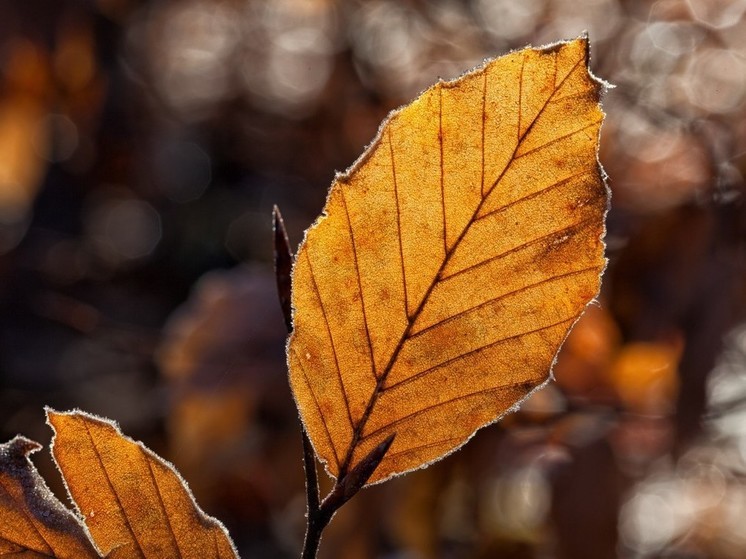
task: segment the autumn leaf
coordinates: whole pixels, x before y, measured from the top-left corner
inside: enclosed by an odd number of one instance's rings
[[[549,379],[552,363],[569,330],[598,291],[604,264],[602,235],[608,195],[596,154],[603,114],[598,103],[603,84],[588,72],[588,38],[583,38],[539,49],[527,48],[489,62],[453,82],[438,82],[410,104],[390,114],[370,147],[347,172],[335,177],[322,215],[307,233],[293,269],[294,332],[288,346],[291,388],[315,450],[333,476],[343,478],[377,445],[396,432],[394,443],[370,479],[371,483],[423,466],[461,447],[478,429],[499,419]]]
[[[237,558],[237,553],[223,525],[200,510],[186,484],[173,467],[144,446],[124,436],[112,422],[81,412],[60,413],[47,411],[48,421],[55,431],[52,447],[53,455],[83,522],[54,497],[27,457],[41,446],[20,436],[0,447],[0,556],[13,555],[67,559],[106,558],[176,559]]]
[[[10,556],[36,558],[63,557],[84,559],[101,557],[92,544],[82,523],[55,498],[27,456],[41,449],[41,445],[18,435],[10,442],[0,445],[0,557]]]
[[[235,558],[237,554],[223,526],[200,510],[183,480],[174,468],[141,444],[124,437],[116,426],[109,421],[80,412],[60,413],[48,411],[48,420],[55,432],[52,448],[53,455],[63,475],[70,493],[86,523],[98,548],[106,555],[115,550],[117,556],[162,559],[173,557],[214,558]]]

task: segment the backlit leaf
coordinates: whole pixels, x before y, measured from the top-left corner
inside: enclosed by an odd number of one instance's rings
[[[219,522],[203,513],[196,504],[184,481],[173,467],[142,445],[122,435],[118,428],[109,421],[80,412],[60,413],[48,411],[48,420],[55,432],[53,455],[65,479],[68,490],[99,549],[110,557],[159,559],[174,558],[236,558],[237,554],[227,533]]]
[[[322,216],[306,234],[293,271],[294,332],[288,346],[291,385],[299,410],[317,452],[335,478],[348,474],[373,447],[395,432],[397,438],[369,482],[418,468],[460,447],[479,429],[504,415],[549,378],[551,365],[568,331],[597,292],[605,264],[602,239],[608,194],[597,158],[598,136],[603,116],[598,101],[603,84],[588,73],[588,42],[586,37],[540,49],[528,48],[494,60],[452,82],[440,82],[383,122],[376,139],[350,170],[334,179]]]
[[[83,524],[57,500],[48,488],[27,456],[42,448],[39,444],[18,435],[13,441],[0,445],[0,557],[51,558],[87,559],[101,557],[91,544]]]

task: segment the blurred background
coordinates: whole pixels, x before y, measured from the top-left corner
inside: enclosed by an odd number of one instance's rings
[[[605,95],[601,155],[613,194],[607,237],[610,262],[599,301],[579,322],[562,351],[555,372],[557,381],[507,420],[480,432],[462,451],[430,468],[363,491],[336,516],[322,543],[321,558],[743,558],[746,554],[746,192],[746,0],[480,0],[464,1],[322,0],[3,0],[0,7],[0,434],[5,441],[20,432],[47,445],[52,434],[44,424],[44,405],[64,410],[77,407],[118,420],[124,431],[173,462],[189,481],[201,506],[226,523],[244,558],[297,558],[305,528],[300,430],[284,367],[284,327],[275,294],[271,260],[271,207],[280,205],[295,247],[319,211],[335,171],[347,168],[372,139],[382,118],[440,77],[451,78],[506,50],[590,33],[593,72],[618,86]],[[33,458],[54,490],[64,492],[46,451]]]

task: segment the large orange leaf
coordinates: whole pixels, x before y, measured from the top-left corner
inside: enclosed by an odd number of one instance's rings
[[[89,559],[101,557],[92,544],[82,523],[54,497],[27,456],[39,450],[41,445],[23,437],[19,436],[0,446],[0,557],[49,558]]]
[[[395,432],[397,438],[369,482],[375,482],[422,466],[460,447],[480,428],[503,416],[549,378],[552,362],[570,328],[597,293],[604,263],[602,239],[608,194],[597,158],[598,136],[603,116],[598,101],[603,84],[588,72],[588,41],[584,38],[539,49],[528,48],[494,60],[452,82],[440,82],[383,122],[376,139],[350,170],[334,179],[323,214],[307,233],[293,270],[294,332],[288,346],[291,386],[314,448],[332,475],[340,478],[352,469],[378,444]]]
[[[48,420],[55,432],[52,449],[54,457],[64,477],[67,487],[97,546],[107,557],[151,559],[183,558],[206,559],[235,559],[237,554],[227,533],[219,522],[203,513],[196,504],[184,481],[174,468],[141,444],[126,438],[112,422],[80,412],[60,413],[48,411]]]

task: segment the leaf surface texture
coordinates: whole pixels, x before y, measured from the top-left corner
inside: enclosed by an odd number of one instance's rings
[[[142,559],[193,558],[234,559],[237,555],[228,534],[219,522],[203,513],[194,500],[184,481],[174,468],[143,445],[124,436],[112,422],[81,412],[59,413],[49,411],[48,420],[55,432],[52,452],[66,482],[68,490],[87,526],[96,545],[108,557]]]
[[[89,559],[101,557],[90,541],[83,525],[75,515],[63,506],[50,491],[27,456],[40,449],[41,445],[19,436],[0,446],[0,557]]]
[[[396,432],[394,443],[369,482],[375,482],[425,465],[459,448],[480,428],[501,417],[549,378],[551,365],[570,328],[598,292],[605,261],[602,240],[608,195],[597,159],[598,137],[603,115],[598,102],[603,85],[588,72],[588,39],[580,39],[539,49],[527,48],[494,60],[452,82],[440,82],[385,120],[372,144],[350,170],[334,179],[322,216],[306,234],[293,270],[294,331],[288,346],[291,387],[314,447],[331,474],[341,478],[386,437]]]

